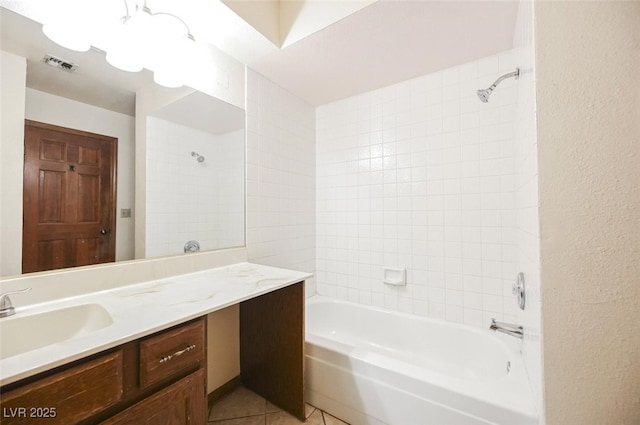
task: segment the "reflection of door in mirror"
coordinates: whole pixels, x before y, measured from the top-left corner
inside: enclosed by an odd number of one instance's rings
[[[25,128],[25,140],[23,234],[23,273],[110,262],[115,260],[115,187],[117,138],[26,120]]]

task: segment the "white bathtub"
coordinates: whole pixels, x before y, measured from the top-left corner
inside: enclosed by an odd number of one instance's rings
[[[308,402],[354,425],[535,425],[537,421],[529,386],[519,349],[520,340],[504,335],[497,335],[488,330],[480,329],[388,311],[318,296],[314,296],[306,302],[306,394]]]

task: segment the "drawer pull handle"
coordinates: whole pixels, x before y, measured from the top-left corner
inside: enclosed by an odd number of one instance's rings
[[[159,363],[164,363],[169,361],[175,357],[177,357],[192,350],[196,348],[196,344],[191,344],[193,345],[188,345],[185,349],[181,350],[169,355],[162,357],[159,361]]]

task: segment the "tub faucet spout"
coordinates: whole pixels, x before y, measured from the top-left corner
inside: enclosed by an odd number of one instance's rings
[[[523,327],[518,325],[500,322],[497,322],[493,317],[490,327],[491,330],[501,332],[517,338],[522,339],[523,337]]]
[[[31,290],[31,288],[24,288],[24,289],[13,291],[7,292],[3,294],[0,294],[0,318],[11,316],[15,314],[15,309],[8,295],[18,294],[26,292]]]

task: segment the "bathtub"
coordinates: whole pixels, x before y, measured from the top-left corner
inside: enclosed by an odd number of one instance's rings
[[[306,301],[306,363],[305,370],[307,402],[354,425],[534,425],[537,421],[527,378],[519,350],[520,340],[486,330],[403,314],[314,295]]]

